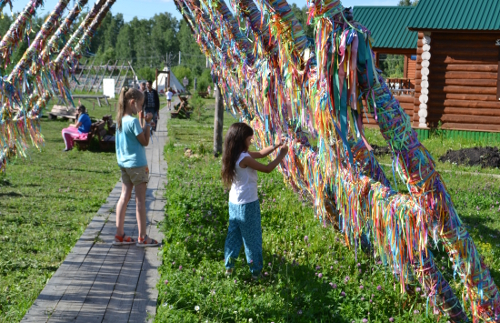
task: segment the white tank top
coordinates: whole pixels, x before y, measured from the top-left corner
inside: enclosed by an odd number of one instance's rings
[[[239,165],[242,159],[250,156],[247,151],[240,154],[240,155],[236,163],[235,170],[236,173],[233,181],[229,195],[229,202],[233,204],[238,204],[238,205],[250,203],[258,200],[257,187],[257,171],[249,167],[241,168]]]

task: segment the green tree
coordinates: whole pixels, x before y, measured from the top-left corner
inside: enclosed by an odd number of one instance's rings
[[[191,69],[188,67],[180,65],[181,66],[176,66],[172,68],[172,72],[181,83],[182,85],[182,79],[183,81],[184,77],[187,77],[189,81],[189,83],[188,87],[189,87],[193,86],[193,82],[194,76],[192,73]]]
[[[203,68],[205,67],[205,56],[201,53],[200,49],[193,36],[189,27],[183,19],[180,24],[179,30],[177,34],[177,38],[179,43],[179,48],[182,53],[182,64],[185,64],[191,67],[197,66]]]
[[[398,4],[398,6],[416,6],[418,4],[418,0],[400,0]]]
[[[125,24],[120,30],[117,38],[116,45],[116,59],[124,59],[128,61],[134,61],[136,57],[136,53],[133,45],[134,41],[134,34],[132,29],[129,24]]]
[[[179,49],[179,42],[177,38],[178,22],[170,13],[156,14],[151,20],[152,27],[150,36],[152,45],[152,51],[151,55],[155,57],[155,65],[160,65],[164,60],[167,53],[178,53]]]
[[[308,17],[307,6],[305,6],[301,9],[294,3],[292,3],[291,6],[292,12],[293,10],[294,15],[301,24],[308,38],[314,38],[314,26],[312,25],[308,25],[307,22]]]
[[[150,67],[143,67],[136,71],[139,78],[139,79],[153,82],[155,81],[156,71],[156,70]]]

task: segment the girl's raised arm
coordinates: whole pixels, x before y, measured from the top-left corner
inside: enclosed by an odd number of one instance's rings
[[[264,173],[269,173],[275,169],[277,165],[281,162],[288,152],[288,148],[287,146],[283,146],[280,151],[279,155],[273,161],[266,165],[260,163],[253,158],[251,153],[251,157],[246,157],[242,159],[239,165],[242,168],[250,167],[251,168]],[[273,147],[269,147],[267,148],[271,148]]]
[[[252,158],[256,159],[261,158],[263,158],[267,156],[271,153],[276,149],[282,147],[284,144],[284,142],[282,142],[277,145],[269,146],[261,150],[256,152],[252,152],[248,151],[248,152]]]

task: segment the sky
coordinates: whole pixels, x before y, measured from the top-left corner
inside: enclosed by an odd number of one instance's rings
[[[179,19],[182,17],[177,10],[172,0],[117,0],[111,10],[113,14],[122,13],[124,17],[125,21],[129,21],[136,17],[140,19],[147,19],[152,17],[158,13],[168,12]],[[360,5],[364,5],[391,6],[395,5],[400,1],[396,0],[342,0],[344,7],[348,7]],[[59,0],[45,0],[43,8],[38,9],[39,15],[44,15],[51,11],[56,5]],[[13,6],[13,11],[17,12],[21,11],[28,1],[26,0],[12,0]],[[287,0],[291,3],[295,3],[300,7],[305,6],[307,0]],[[10,10],[7,5],[7,8],[4,8],[4,13],[6,13]],[[68,7],[72,7],[75,1],[71,1]],[[89,3],[93,5],[96,0],[89,0]]]

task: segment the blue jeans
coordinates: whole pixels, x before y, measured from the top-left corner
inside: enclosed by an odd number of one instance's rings
[[[252,274],[257,275],[260,273],[263,267],[262,244],[261,214],[259,200],[253,202],[241,205],[229,203],[229,223],[228,232],[225,243],[225,266],[227,269],[234,268],[234,261],[239,255],[242,244],[244,245],[246,258]]]

